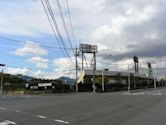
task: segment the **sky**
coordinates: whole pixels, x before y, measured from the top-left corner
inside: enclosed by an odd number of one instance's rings
[[[165,14],[166,12],[166,0],[68,0],[70,11],[71,19],[75,37],[75,41],[73,40],[71,27],[67,7],[66,0],[59,0],[61,6],[65,21],[73,47],[79,47],[79,43],[86,43],[96,45],[98,45],[97,62],[97,69],[108,68],[111,70],[126,71],[129,63],[131,71],[133,68],[133,61],[132,59],[133,55],[139,56],[139,60],[140,72],[147,72],[147,62],[151,62],[155,75],[160,76],[164,76],[166,72],[165,68],[166,64],[166,48],[165,50],[166,44],[165,40],[166,34],[166,24],[165,26],[166,18]],[[74,77],[75,69],[74,65],[75,61],[72,50],[68,49],[70,59],[65,56],[60,48],[58,43],[53,33],[40,0],[0,0],[0,7],[0,63],[7,64],[4,70],[6,73],[27,75],[39,78],[46,78],[53,79],[62,76]],[[51,4],[58,26],[66,47],[70,49],[70,44],[64,29],[57,6],[56,0],[49,0]],[[89,54],[87,57],[89,63],[91,59]],[[10,38],[5,40],[3,37]],[[79,64],[81,59],[79,56]]]

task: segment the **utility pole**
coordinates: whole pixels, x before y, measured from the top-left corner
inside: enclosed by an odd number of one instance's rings
[[[1,75],[1,95],[3,92],[3,70],[2,68]]]
[[[78,75],[78,62],[77,57],[79,56],[78,49],[76,47],[75,57],[76,61],[75,59],[76,63],[75,61],[76,71],[76,79],[75,77],[76,81],[75,80],[76,87],[75,85],[76,89],[76,92],[78,92],[78,85],[77,81]]]
[[[95,86],[96,78],[95,72],[96,70],[96,53],[94,51],[94,58],[93,71],[93,91],[95,94],[96,90],[96,84]]]
[[[3,69],[2,67],[1,76],[1,85],[0,92],[2,95],[3,91]],[[6,65],[4,64],[0,64],[0,66],[4,67]]]
[[[82,72],[84,69],[84,52],[82,52]]]

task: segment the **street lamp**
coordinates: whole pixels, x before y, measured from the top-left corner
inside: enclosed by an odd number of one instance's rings
[[[1,75],[1,85],[0,92],[2,95],[3,91],[3,68],[2,68]],[[0,64],[0,66],[3,67],[6,65],[4,64]]]

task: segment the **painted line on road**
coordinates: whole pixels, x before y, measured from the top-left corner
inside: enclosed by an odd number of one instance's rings
[[[0,107],[0,110],[6,110],[6,108],[2,107]]]
[[[0,125],[15,125],[16,123],[12,121],[6,120],[4,122],[0,122]]]
[[[22,111],[18,110],[14,111],[18,113],[24,113]]]
[[[36,115],[38,118],[47,119],[47,117],[39,115]]]
[[[15,125],[16,123],[12,121],[6,120],[4,121],[7,122],[7,123]]]
[[[69,124],[69,122],[57,119],[53,121],[66,124]]]

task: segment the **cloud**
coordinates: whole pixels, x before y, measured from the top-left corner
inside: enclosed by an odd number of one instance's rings
[[[108,55],[112,55],[111,57],[103,56],[103,58],[97,58],[98,60],[97,64],[101,65],[106,62],[110,62],[110,60],[114,63],[129,63],[128,60],[132,60],[132,55],[138,55],[143,60],[147,59],[152,61],[156,60],[154,64],[155,65],[160,68],[160,66],[164,67],[164,65],[160,65],[160,58],[165,58],[165,52],[166,27],[165,23],[166,21],[165,12],[166,14],[165,0],[123,0],[81,0],[71,0],[69,2],[71,13],[72,22],[75,32],[76,40],[80,42],[92,44],[97,44],[99,48],[99,54],[105,53]],[[0,12],[0,19],[1,17],[0,26],[1,24],[0,32],[4,33],[26,35],[31,35],[35,36],[41,33],[45,33],[52,34],[49,24],[42,7],[40,1],[31,1],[24,3],[24,6],[21,6],[17,3],[6,2],[7,8],[11,8]],[[28,47],[25,43],[22,48],[18,48],[15,52],[16,55],[21,56],[40,57],[49,53],[38,45],[34,45],[37,47]],[[65,74],[70,74],[70,72],[65,72],[65,70],[69,70],[72,68],[71,64],[65,62],[65,61],[69,62],[67,58],[60,57],[60,59],[54,59],[53,63],[55,67],[56,72],[62,75]],[[63,25],[61,25],[58,13],[56,6],[54,9],[55,12],[55,16],[58,21],[59,26]],[[66,12],[66,5],[62,4],[63,11]],[[38,75],[43,74],[44,76],[44,71],[39,70]],[[68,15],[64,13],[66,21],[68,19]],[[60,28],[64,38],[64,32],[62,27]],[[144,66],[144,63],[140,63],[140,65]],[[119,69],[124,69],[123,67],[119,67]],[[53,77],[50,72],[48,74]],[[62,1],[62,3],[66,1]]]
[[[15,50],[15,55],[20,56],[38,56],[47,55],[48,53],[48,51],[40,47],[40,45],[34,42],[27,41],[24,43],[22,43],[22,47],[19,48]]]
[[[50,60],[39,57],[33,57],[26,60],[29,61],[27,62],[33,63],[37,66],[35,67],[42,68],[48,68],[48,65],[49,61]]]
[[[156,63],[160,64],[160,58],[164,58],[166,52],[164,46],[166,46],[165,41],[165,36],[166,30],[164,30],[165,26],[164,21],[166,21],[164,14],[166,10],[163,5],[166,2],[162,0],[157,1],[153,1],[146,0],[148,1],[140,0],[141,1],[133,0],[126,1],[122,0],[118,1],[114,0],[106,0],[103,4],[104,8],[103,11],[103,15],[108,15],[109,21],[103,25],[103,24],[98,27],[92,32],[90,37],[93,44],[97,44],[101,49],[99,49],[99,53],[107,53],[102,59],[106,62],[111,60],[114,63],[118,63],[120,62],[125,63],[126,59],[132,60],[132,55],[138,55],[140,58],[140,60],[148,59],[151,60],[154,58],[156,59],[155,65]],[[112,54],[111,58],[106,56]],[[141,63],[140,62],[140,66],[145,64]],[[163,66],[164,69],[164,65]]]
[[[1,27],[0,30],[1,33],[5,33],[15,35],[17,36],[18,34],[20,35],[35,36],[40,34],[41,33],[52,33],[47,19],[41,4],[40,0],[31,0],[24,2],[26,1],[18,1],[14,2],[10,1],[4,1],[4,0],[0,2],[1,5],[0,8],[1,9],[0,14],[1,21],[0,22]],[[5,9],[4,7],[5,5]],[[7,8],[9,9],[6,9]]]
[[[23,67],[25,68],[6,68],[5,71],[7,73],[14,75],[20,74],[25,75],[30,75],[30,71],[31,73],[30,69]]]

